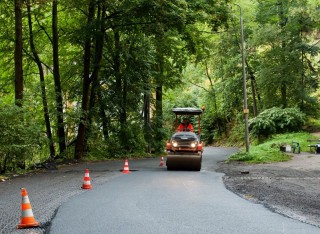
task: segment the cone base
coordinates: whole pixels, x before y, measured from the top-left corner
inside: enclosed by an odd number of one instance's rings
[[[125,174],[130,174],[132,172],[128,171],[124,171],[123,169],[122,173]]]
[[[34,227],[38,227],[39,225],[39,223],[37,222],[32,222],[34,223],[24,224],[20,224],[16,227],[19,229],[28,228]]]
[[[80,188],[85,189],[92,189],[92,186],[90,185],[84,185]]]

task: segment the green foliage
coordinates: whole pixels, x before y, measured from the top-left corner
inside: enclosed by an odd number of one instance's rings
[[[215,105],[211,105],[217,100],[215,100],[215,96],[211,93],[206,96],[207,98],[204,103],[206,107],[206,109],[203,115],[202,120],[202,139],[206,144],[210,144],[214,143],[214,141],[226,133],[228,120],[227,115],[225,115],[225,113],[218,111],[220,110],[215,107]]]
[[[232,123],[228,124],[231,125],[230,128],[229,134],[227,136],[227,141],[230,147],[231,146],[241,146],[245,145],[245,127],[243,115],[242,113],[239,113],[236,120]]]
[[[264,163],[279,162],[286,161],[290,160],[291,156],[285,153],[280,151],[280,145],[286,144],[290,145],[294,142],[298,142],[301,147],[301,151],[308,151],[308,139],[313,139],[314,137],[307,133],[293,133],[289,134],[281,134],[275,135],[270,138],[263,143],[255,146],[254,145],[250,147],[250,152],[248,153],[243,150],[231,156],[230,156],[229,160],[236,161],[241,161],[249,163]]]
[[[29,165],[35,163],[35,155],[39,155],[42,146],[45,142],[45,137],[41,131],[41,126],[36,122],[32,116],[32,113],[25,109],[12,105],[2,105],[0,109],[0,130],[1,134],[0,141],[0,169],[2,173],[7,170],[10,171],[14,171],[19,168],[23,169],[27,169]]]
[[[316,38],[309,37],[317,26],[318,20],[311,18],[316,9],[308,4],[311,2],[306,0],[292,2],[287,0],[281,2],[273,0],[274,1],[258,1],[256,16],[256,20],[260,27],[252,36],[254,43],[259,49],[257,56],[258,63],[257,73],[258,78],[257,83],[260,88],[260,94],[264,97],[262,101],[264,108],[269,108],[275,106],[288,107],[297,106],[306,113],[308,109],[316,107],[317,103],[311,97],[311,93],[315,91],[318,86],[318,81],[316,78],[319,74],[317,70],[319,66],[313,65],[311,61],[314,60],[319,52],[319,47],[314,45],[312,41]],[[274,98],[267,98],[272,96]]]
[[[106,149],[106,150],[103,154],[108,158],[114,158],[125,157],[129,155],[145,155],[146,150],[147,146],[143,133],[143,128],[141,128],[141,123],[135,122],[134,121],[128,124],[122,129],[119,127],[117,132],[114,133],[117,135],[110,137],[107,141],[107,145],[99,148]],[[96,142],[92,142],[92,147],[95,147]]]
[[[320,120],[318,119],[314,119],[316,118],[309,117],[306,122],[303,128],[303,130],[307,131],[308,132],[320,132]]]
[[[90,84],[91,99],[89,112],[92,122],[88,123],[89,129],[87,157],[96,158],[122,157],[127,154],[142,155],[146,148],[162,152],[164,141],[173,133],[171,108],[185,106],[197,107],[206,106],[202,124],[202,139],[210,144],[222,137],[230,140],[226,144],[237,144],[243,141],[243,121],[242,108],[243,104],[239,12],[239,8],[235,6],[230,9],[230,0],[214,1],[139,0],[131,1],[91,1],[95,6],[95,14],[91,24],[86,24],[89,1],[84,0],[59,1],[58,17],[60,73],[64,104],[64,118],[68,144],[74,142],[77,137],[77,129],[81,114],[82,88],[84,59],[83,52],[85,39],[91,38],[91,75],[97,64],[92,64],[96,57],[96,40],[100,35],[99,25],[103,22],[104,34],[102,57],[98,79]],[[290,1],[260,1],[239,0],[243,14],[246,45],[246,63],[248,75],[248,103],[251,108],[253,101],[253,91],[256,90],[256,99],[259,112],[271,107],[289,107],[298,106],[302,112],[315,118],[319,115],[319,94],[312,94],[318,88],[319,72],[319,45],[316,33],[319,27],[318,0]],[[3,127],[6,138],[0,146],[2,169],[5,159],[10,170],[17,166],[17,161],[29,163],[47,160],[48,150],[47,142],[42,141],[43,132],[39,138],[39,129],[45,131],[38,72],[30,52],[29,37],[25,5],[23,6],[24,53],[23,57],[25,94],[25,109],[21,112],[5,107],[0,113],[9,125]],[[37,51],[43,63],[49,112],[54,142],[58,146],[56,117],[55,90],[52,74],[52,4],[45,1],[31,1],[34,37]],[[14,88],[12,80],[14,76],[14,2],[7,0],[1,0],[0,5],[0,101],[6,106],[14,102]],[[279,111],[274,111],[274,120],[267,115],[251,120],[257,124],[251,129],[254,134],[267,134],[296,129],[301,125],[303,116],[296,112],[281,115]],[[161,83],[163,92],[163,116],[155,116],[155,92]],[[147,95],[150,100],[151,123],[143,122]],[[68,149],[68,157],[73,157],[73,144]],[[98,18],[105,6],[105,19]],[[317,124],[311,122],[308,130]]]
[[[146,156],[146,151],[147,145],[144,139],[143,132],[141,128],[138,123],[132,123],[126,127],[123,131],[119,130],[116,134],[118,135],[113,136],[106,140],[104,140],[97,128],[91,134],[88,143],[89,151],[84,160],[99,160],[112,159],[134,157],[140,158]]]
[[[299,109],[295,108],[286,108],[284,109],[276,107],[273,107],[262,112],[256,117],[250,120],[249,123],[250,132],[254,135],[259,136],[268,136],[272,134],[279,133],[296,131],[301,130],[305,121],[305,115]]]

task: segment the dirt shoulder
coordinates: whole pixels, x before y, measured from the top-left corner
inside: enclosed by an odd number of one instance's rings
[[[221,162],[217,171],[225,174],[223,180],[226,188],[244,198],[264,205],[268,208],[276,212],[300,221],[320,227],[320,155],[305,153],[298,154],[293,154],[292,160],[286,162],[267,164],[254,164],[254,165],[237,162],[233,162],[229,163]]]

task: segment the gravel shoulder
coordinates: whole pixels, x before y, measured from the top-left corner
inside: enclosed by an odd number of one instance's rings
[[[217,171],[225,174],[223,178],[223,181],[227,189],[250,201],[262,204],[273,211],[297,220],[320,227],[320,155],[301,152],[301,154],[292,154],[292,160],[286,162],[266,164],[247,164],[239,162],[221,162]]]

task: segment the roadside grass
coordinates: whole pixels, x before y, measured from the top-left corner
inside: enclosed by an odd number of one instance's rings
[[[280,151],[280,145],[286,144],[291,145],[293,141],[300,143],[301,151],[309,151],[308,145],[311,143],[306,140],[310,139],[314,139],[316,138],[309,133],[302,132],[300,133],[296,133],[280,134],[274,135],[267,140],[263,143],[258,145],[251,145],[249,153],[245,152],[245,150],[242,150],[237,153],[230,156],[228,160],[231,161],[241,161],[249,163],[266,163],[288,161],[292,157],[284,152]]]

